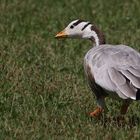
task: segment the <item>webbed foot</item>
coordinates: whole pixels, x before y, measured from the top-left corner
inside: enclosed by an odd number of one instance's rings
[[[91,112],[90,115],[92,117],[99,117],[104,110],[105,109],[103,109],[99,107],[98,107],[94,110],[96,111]]]

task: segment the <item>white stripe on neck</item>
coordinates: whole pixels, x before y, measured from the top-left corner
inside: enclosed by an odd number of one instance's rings
[[[98,46],[99,46],[99,38],[96,32],[95,31],[91,31],[91,37],[93,37],[95,41],[95,45]]]
[[[95,41],[95,46],[99,46],[100,42],[99,44],[99,38],[96,32],[92,30],[93,31],[90,30],[84,34],[83,37],[84,38],[88,38],[92,40],[93,40],[94,43]]]

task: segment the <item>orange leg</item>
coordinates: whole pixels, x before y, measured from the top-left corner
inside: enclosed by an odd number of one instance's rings
[[[105,110],[101,109],[103,108],[97,107],[94,112],[91,112],[90,115],[92,117],[96,117],[100,116],[100,114]]]

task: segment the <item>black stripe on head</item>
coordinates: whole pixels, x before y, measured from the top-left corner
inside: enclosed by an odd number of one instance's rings
[[[84,20],[80,20],[80,19],[74,23],[72,24],[75,26],[76,26],[82,22],[84,22]]]
[[[86,24],[85,25],[82,29],[82,32],[88,25],[92,24],[89,22]]]

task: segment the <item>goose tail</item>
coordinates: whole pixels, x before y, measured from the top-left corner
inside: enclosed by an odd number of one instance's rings
[[[136,93],[136,100],[140,100],[140,89],[138,89]]]

